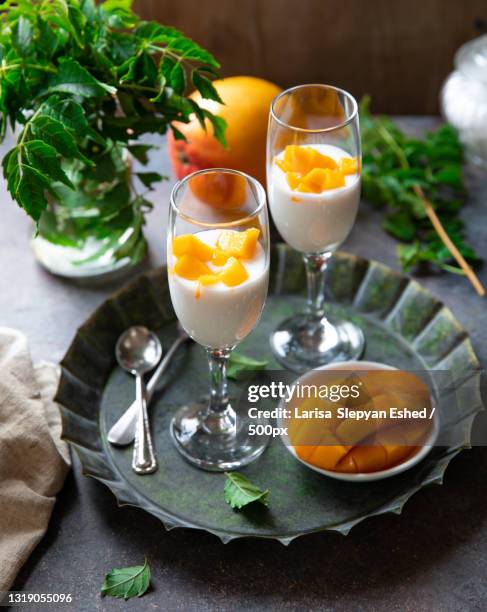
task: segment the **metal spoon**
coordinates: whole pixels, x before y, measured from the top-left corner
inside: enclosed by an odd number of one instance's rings
[[[143,375],[155,367],[162,355],[162,347],[158,337],[143,326],[135,326],[130,328],[120,336],[116,346],[116,357],[119,364],[122,368],[136,376],[136,401],[138,406],[136,431],[132,467],[137,474],[150,474],[157,470],[157,463],[154,451],[148,422],[146,392]]]
[[[112,444],[121,446],[129,444],[134,440],[136,428],[138,411],[137,408],[137,402],[135,401],[130,406],[122,415],[110,429],[107,436],[108,441]],[[178,322],[178,336],[169,349],[150,378],[147,384],[147,403],[150,402],[156,386],[162,375],[166,370],[170,364],[172,358],[179,346],[190,339],[189,335],[185,331]]]

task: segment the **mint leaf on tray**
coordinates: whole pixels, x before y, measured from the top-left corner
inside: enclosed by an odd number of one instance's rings
[[[269,362],[265,360],[258,360],[240,353],[233,351],[230,356],[227,369],[227,377],[236,380],[245,372],[260,370],[265,369]]]
[[[124,568],[112,569],[105,577],[101,590],[102,596],[110,596],[120,598],[128,599],[136,596],[141,597],[149,589],[151,572],[146,558],[143,566],[136,566]]]
[[[269,489],[263,491],[255,485],[245,476],[237,472],[225,473],[227,479],[225,484],[224,493],[225,500],[233,509],[240,509],[249,504],[255,502],[259,502],[267,507],[268,501]]]

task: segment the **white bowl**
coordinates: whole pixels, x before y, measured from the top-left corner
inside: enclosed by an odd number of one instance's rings
[[[418,452],[405,461],[385,470],[363,473],[345,473],[326,470],[312,465],[304,461],[298,456],[287,435],[281,435],[281,439],[288,450],[295,458],[308,468],[323,475],[342,481],[357,482],[368,482],[375,481],[391,477],[401,473],[411,468],[419,463],[430,452],[434,445],[438,436],[439,430],[439,420],[438,411],[435,411],[433,418],[433,423],[430,434],[425,443]],[[377,362],[365,361],[350,361],[333,364],[329,364],[308,372],[295,381],[303,384],[318,370],[371,370],[375,369],[388,370],[396,370],[397,368]],[[284,419],[278,419],[278,426],[282,427],[284,423]],[[283,399],[280,403],[280,408],[285,408]]]

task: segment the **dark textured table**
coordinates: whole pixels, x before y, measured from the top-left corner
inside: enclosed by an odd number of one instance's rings
[[[487,448],[477,448],[463,453],[449,466],[444,485],[421,491],[407,504],[402,516],[380,516],[359,525],[346,537],[328,533],[300,538],[286,548],[275,542],[241,540],[225,545],[207,533],[179,530],[166,533],[156,519],[134,508],[118,508],[111,493],[100,483],[83,477],[76,459],[54,511],[48,533],[17,578],[14,588],[32,592],[72,592],[71,610],[263,610],[485,610],[487,606]],[[29,336],[34,360],[60,360],[78,326],[116,287],[86,288],[50,276],[35,263],[29,249],[30,222],[9,200],[2,185],[3,207],[0,228],[0,260],[3,268],[0,283],[0,324],[21,329]],[[478,297],[464,278],[443,274],[419,279],[427,288],[444,300],[472,336],[473,343],[483,367],[487,366],[487,301]],[[143,598],[127,603],[98,596],[103,577],[108,569],[141,563],[146,555],[152,568],[152,591]],[[380,216],[363,204],[354,231],[344,248],[368,258],[375,258],[397,269],[394,242],[379,229]],[[487,186],[485,177],[471,176],[472,199],[465,211],[470,240],[487,257]],[[155,195],[156,208],[148,218],[147,234],[151,247],[150,266],[162,263],[169,185],[163,185]],[[436,123],[432,118],[402,119],[405,128],[418,133]],[[154,169],[167,170],[166,152],[162,149],[154,160]],[[487,286],[487,265],[479,274]]]

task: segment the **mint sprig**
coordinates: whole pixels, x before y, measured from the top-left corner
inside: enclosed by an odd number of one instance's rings
[[[236,351],[231,352],[227,369],[227,377],[233,379],[238,380],[244,373],[258,370],[262,370],[266,368],[268,364],[268,360],[259,360],[245,355]]]
[[[465,188],[462,176],[463,150],[455,130],[447,124],[425,135],[423,139],[411,138],[404,134],[390,118],[383,116],[371,116],[369,110],[369,98],[362,99],[360,107],[361,133],[363,158],[362,180],[364,196],[371,203],[385,211],[383,229],[401,242],[396,251],[404,271],[410,270],[419,264],[433,265],[446,271],[463,274],[464,270],[454,264],[452,252],[434,228],[431,219],[434,214],[458,251],[467,261],[474,264],[482,260],[479,255],[467,242],[460,213],[465,203]]]

